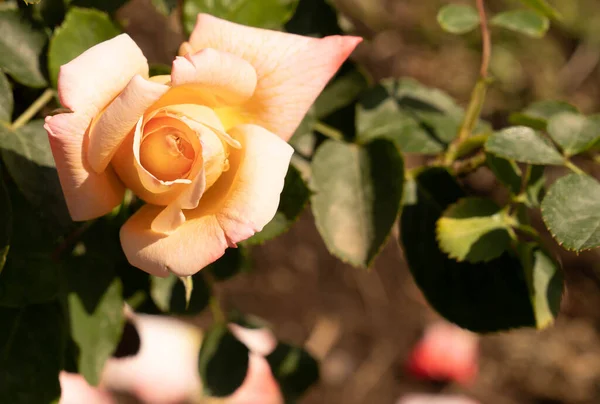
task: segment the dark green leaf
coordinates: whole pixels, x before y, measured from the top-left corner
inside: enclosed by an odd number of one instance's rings
[[[338,35],[343,33],[338,24],[337,12],[327,0],[300,0],[292,17],[285,25],[286,31],[300,35],[322,37],[332,35]]]
[[[318,150],[313,159],[312,168],[311,189],[315,192],[311,197],[311,204],[317,227],[330,252],[355,266],[368,267],[386,242],[399,211],[402,195],[404,172],[402,156],[394,144],[386,139],[378,139],[364,146],[359,146],[333,141],[326,141]]]
[[[270,29],[280,29],[291,17],[296,6],[297,0],[185,0],[183,7],[183,22],[186,32],[190,33],[193,29],[195,25],[198,13],[207,13],[220,18],[233,22],[255,27]]]
[[[208,270],[217,281],[224,281],[241,272],[245,272],[249,271],[251,266],[250,253],[250,249],[238,244],[238,248],[230,248],[226,250],[224,255],[204,270],[204,271]]]
[[[292,402],[297,399],[302,395],[314,384],[319,380],[319,366],[316,360],[307,352],[301,348],[280,342],[274,351],[266,357],[275,378],[287,402]]]
[[[466,195],[446,169],[438,168],[431,168],[420,171],[413,180],[407,182],[405,202],[401,220],[401,232],[405,255],[416,282],[429,302],[442,316],[464,328],[479,332],[489,332],[525,326],[535,326],[535,320],[529,298],[529,294],[523,271],[518,261],[505,254],[493,261],[476,265],[464,262],[460,263],[451,259],[439,249],[435,235],[436,223],[446,208]]]
[[[10,247],[10,243],[12,234],[12,204],[10,198],[9,192],[2,179],[0,179],[0,275],[6,262]],[[4,280],[1,276],[0,278],[0,283]],[[3,288],[0,284],[0,291]],[[0,297],[2,295],[1,291],[0,293]]]
[[[437,15],[437,21],[444,30],[450,33],[457,34],[463,34],[471,31],[477,27],[480,23],[479,13],[473,7],[466,5],[449,4],[441,8]]]
[[[491,24],[500,27],[536,38],[540,38],[544,36],[548,30],[550,25],[548,18],[536,12],[529,10],[513,10],[500,13],[493,17],[490,21]]]
[[[494,174],[499,182],[509,189],[512,194],[517,195],[520,193],[522,180],[521,175],[521,171],[517,164],[514,161],[501,158],[488,153],[486,155],[486,161],[487,165]]]
[[[56,29],[50,43],[48,54],[48,68],[52,84],[56,86],[58,74],[60,66],[69,62],[94,45],[112,38],[119,34],[120,30],[117,28],[108,15],[100,11],[96,10],[73,7],[69,11],[62,25]]]
[[[63,361],[65,346],[65,326],[60,304],[53,302],[48,304],[34,305],[16,309],[0,308],[0,368],[2,372],[0,379],[0,395],[3,403],[20,404],[49,403],[59,399],[61,392],[59,381],[59,373],[63,366]]]
[[[216,324],[208,330],[203,340],[198,360],[199,372],[203,383],[205,395],[221,397],[230,395],[241,386],[247,374],[249,358],[249,350],[244,344],[237,340],[234,336],[224,324]]]
[[[56,170],[54,161],[50,147],[47,133],[43,127],[43,120],[34,120],[15,131],[0,125],[0,145],[2,157],[8,172],[21,192],[32,206],[38,210],[38,214],[54,229],[57,234],[61,234],[72,224],[66,205]]]
[[[310,191],[301,176],[299,171],[291,164],[286,176],[283,190],[280,199],[279,207],[275,216],[262,230],[244,242],[250,245],[257,244],[261,244],[278,236],[286,232],[295,222],[303,211],[308,201],[310,195]]]
[[[193,315],[201,312],[208,305],[210,296],[210,289],[200,272],[192,277],[193,289],[190,302],[186,305],[186,291],[183,282],[176,276],[172,274],[167,277],[162,278],[151,276],[151,286],[150,293],[155,304],[165,313]]]
[[[40,57],[48,39],[46,35],[43,31],[36,28],[26,19],[21,14],[17,9],[5,8],[0,8],[0,69],[7,73],[20,83],[30,87],[42,87],[46,85],[46,80],[42,72],[40,64]]]
[[[4,121],[6,123],[10,123],[12,120],[12,116],[14,103],[11,85],[10,84],[5,74],[0,70],[0,121]]]
[[[520,0],[524,5],[528,6],[533,9],[546,16],[557,20],[562,18],[559,12],[554,8],[545,0]]]
[[[170,15],[177,6],[177,0],[152,0],[152,3],[159,12],[166,16]]]
[[[575,155],[587,150],[600,139],[600,121],[587,118],[580,114],[569,112],[565,112],[554,115],[548,120],[547,129],[548,133],[552,138],[562,149],[564,155],[569,156]]]
[[[130,0],[71,0],[71,7],[93,8],[104,12],[111,13],[115,12],[122,6]]]
[[[525,270],[530,297],[536,320],[537,328],[541,329],[552,325],[559,311],[562,296],[563,284],[563,277],[559,268],[559,264],[537,245],[534,243],[524,243],[519,245],[519,255],[521,263]]]
[[[600,243],[600,184],[594,179],[586,175],[571,174],[557,180],[550,188],[541,205],[543,220],[554,237],[561,246],[568,250],[581,251],[599,247]]]
[[[171,73],[171,66],[162,64],[150,64],[149,69],[149,75],[150,77],[160,75],[170,75]]]
[[[57,26],[63,21],[66,11],[66,7],[65,0],[43,0],[34,5],[27,5],[23,4],[21,7],[22,11],[30,15],[33,20],[41,24],[50,28],[53,28]]]
[[[495,133],[489,138],[485,145],[486,151],[500,157],[537,165],[563,165],[564,159],[551,143],[540,134],[531,128],[523,126],[511,127]]]
[[[508,231],[510,224],[508,217],[493,201],[487,199],[471,197],[461,199],[456,203],[449,206],[437,222],[436,233],[440,248],[451,258],[461,261],[467,261],[472,263],[485,262],[498,258],[509,247],[510,237]]]
[[[336,79],[326,87],[324,91],[319,96],[315,102],[314,106],[317,119],[327,116],[343,107],[348,105],[355,101],[358,96],[365,90],[368,84],[367,80],[363,73],[355,69]]]
[[[546,131],[547,122],[552,116],[564,112],[578,113],[577,108],[570,104],[563,101],[550,100],[552,101],[540,101],[532,104],[523,111],[519,113],[512,113],[509,120],[511,124],[516,125],[527,126],[537,130]]]

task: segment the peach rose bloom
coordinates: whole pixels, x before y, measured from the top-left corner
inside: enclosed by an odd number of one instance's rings
[[[287,142],[311,105],[329,80],[361,40],[357,37],[334,36],[318,39],[238,25],[201,13],[190,39],[181,46],[180,56],[174,59],[171,76],[148,77],[148,61],[130,37],[124,34],[91,48],[61,68],[58,79],[58,91],[61,103],[72,112],[46,117],[46,126],[60,181],[71,216],[76,221],[89,220],[106,214],[121,203],[126,187],[147,203],[126,222],[120,233],[121,244],[130,263],[154,275],[165,276],[172,272],[179,276],[192,275],[222,256],[227,247],[233,247],[262,229],[276,213],[286,173],[293,150]]]

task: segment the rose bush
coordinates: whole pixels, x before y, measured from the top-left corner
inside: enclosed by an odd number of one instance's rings
[[[180,55],[174,60],[171,75],[149,77],[147,60],[130,37],[124,34],[95,46],[60,68],[58,90],[61,103],[69,112],[47,117],[45,125],[70,214],[75,221],[88,220],[107,214],[122,201],[126,187],[147,203],[123,225],[120,234],[122,247],[131,264],[156,276],[165,276],[172,272],[179,276],[192,275],[221,256],[227,247],[233,247],[262,229],[274,216],[293,149],[286,143],[317,96],[361,39],[347,36],[332,36],[318,39],[242,26],[200,13],[190,40],[181,46]]]

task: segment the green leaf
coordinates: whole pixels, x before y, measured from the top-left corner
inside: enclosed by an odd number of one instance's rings
[[[494,174],[499,182],[503,184],[512,194],[517,195],[520,193],[522,181],[521,175],[521,171],[517,164],[512,160],[503,159],[492,154],[486,153],[486,164]]]
[[[37,210],[39,215],[54,229],[57,234],[61,234],[72,224],[66,205],[58,177],[53,156],[51,151],[47,133],[43,127],[44,120],[35,120],[14,131],[0,124],[0,141],[1,155],[8,172],[21,192],[32,206]]]
[[[203,383],[205,395],[221,397],[230,395],[241,386],[247,374],[249,358],[249,350],[244,344],[237,340],[234,336],[224,324],[215,324],[207,332],[203,340],[198,360],[199,372]]]
[[[507,128],[490,136],[485,145],[486,151],[500,157],[537,165],[563,165],[564,159],[554,146],[539,133],[529,127],[521,126]]]
[[[314,384],[318,382],[319,378],[319,366],[316,360],[307,352],[301,348],[280,342],[277,346],[275,350],[266,357],[274,376],[278,383],[286,402],[293,402],[301,396]]]
[[[554,115],[564,112],[578,113],[577,108],[570,104],[563,101],[550,100],[548,101],[540,101],[532,104],[523,111],[519,113],[515,113],[511,114],[509,120],[512,125],[528,126],[539,131],[546,131],[547,121]]]
[[[540,38],[544,36],[549,29],[550,23],[548,18],[536,12],[529,10],[510,10],[512,11],[503,12],[496,15],[490,20],[491,25],[500,27],[536,38]]]
[[[193,290],[189,304],[186,301],[186,287],[176,275],[172,274],[164,278],[154,276],[150,276],[151,284],[150,294],[154,302],[163,312],[167,313],[185,315],[191,315],[199,313],[206,308],[209,302],[210,294],[210,289],[200,272],[192,276],[193,286]]]
[[[48,39],[44,32],[34,27],[31,22],[24,18],[18,10],[10,8],[0,8],[0,69],[14,78],[17,82],[30,87],[42,87],[46,85],[46,80],[42,72],[40,64],[40,57]]]
[[[272,220],[260,231],[246,241],[245,244],[252,245],[261,244],[278,236],[288,231],[298,218],[303,211],[308,201],[310,195],[310,191],[301,176],[300,172],[292,165],[290,164],[286,177],[277,212]]]
[[[558,11],[550,5],[548,3],[546,0],[520,0],[523,4],[553,19],[560,20],[562,17]]]
[[[531,302],[535,315],[537,328],[541,329],[552,325],[559,312],[563,288],[563,277],[558,263],[554,260],[543,250],[536,243],[523,243],[518,246],[519,257],[522,265],[525,269],[526,276]]]
[[[485,262],[498,258],[509,247],[510,237],[507,231],[510,227],[507,215],[490,199],[474,198],[462,198],[456,203],[447,208],[443,215],[437,222],[436,233],[440,249],[450,256],[458,261],[467,261],[472,263]]]
[[[183,7],[183,21],[184,27],[187,33],[191,33],[196,23],[198,13],[207,13],[219,18],[233,22],[254,27],[269,29],[279,29],[290,19],[294,12],[298,0],[185,0]]]
[[[72,7],[67,14],[63,23],[60,27],[56,29],[50,43],[48,54],[48,68],[52,84],[56,87],[58,74],[60,66],[69,62],[94,45],[112,38],[118,35],[120,31],[107,14],[97,10]]]
[[[5,186],[4,182],[0,177],[0,274],[1,274],[6,262],[10,247],[10,243],[12,234],[12,214],[13,216],[12,205],[7,187]],[[0,281],[1,283],[4,279],[0,277]],[[0,286],[0,290],[2,290],[2,286]],[[2,294],[0,291],[0,297]]]
[[[565,112],[554,115],[549,119],[547,127],[548,133],[552,138],[562,149],[565,156],[571,156],[585,151],[592,147],[600,138],[600,121],[587,118],[580,114],[569,112]]]
[[[36,4],[40,3],[41,0],[22,0],[27,4]]]
[[[226,250],[224,255],[205,269],[209,271],[216,281],[224,281],[241,272],[245,272],[249,271],[251,266],[250,253],[250,249],[246,248],[242,245],[238,245],[238,248],[230,248]]]
[[[59,381],[59,373],[63,367],[63,360],[65,348],[65,324],[60,305],[55,302],[45,304],[35,305],[14,309],[0,308],[0,368],[2,372],[0,379],[0,395],[2,402],[14,404],[49,403],[60,398],[61,392]]]
[[[446,31],[453,34],[465,34],[475,29],[480,23],[480,18],[478,12],[472,6],[463,5],[449,4],[440,9],[437,15],[437,20],[440,26]]]
[[[316,100],[314,106],[316,117],[318,119],[325,117],[338,110],[352,103],[367,87],[368,83],[366,78],[361,71],[355,69],[336,79],[326,87]]]
[[[442,168],[428,168],[419,172],[414,179],[407,182],[405,202],[401,219],[401,234],[403,249],[413,277],[429,302],[442,316],[464,328],[478,332],[490,332],[525,326],[535,326],[535,321],[523,270],[517,260],[506,254],[487,263],[473,264],[465,262],[460,263],[450,258],[439,249],[435,234],[436,223],[446,209],[466,195],[447,170]]]
[[[53,259],[52,254],[54,250],[54,239],[44,226],[40,225],[40,219],[37,212],[10,183],[8,186],[12,210],[12,227],[10,243],[10,251],[7,257],[5,249],[3,253],[6,260],[4,267],[0,273],[0,306],[9,307],[20,307],[32,304],[46,303],[56,299],[60,286],[60,276],[61,264]]]
[[[149,75],[150,77],[160,75],[170,75],[171,73],[171,66],[163,64],[160,64],[154,63],[149,65]]]
[[[300,0],[292,17],[285,25],[286,31],[300,35],[320,37],[343,34],[342,30],[339,26],[337,12],[327,0]]]
[[[177,0],[152,0],[152,3],[159,12],[164,15],[169,16],[177,6]]]
[[[130,0],[72,0],[70,6],[72,7],[91,8],[99,10],[105,12],[109,13],[113,13],[117,11],[120,7],[127,3]]]
[[[600,184],[594,179],[586,175],[571,174],[561,178],[552,185],[542,203],[541,207],[543,219],[548,229],[559,244],[567,250],[580,251],[600,247]]]
[[[53,28],[59,25],[64,19],[66,12],[66,7],[65,0],[44,0],[32,6],[26,6],[27,10],[31,13],[32,18],[42,24],[48,27]]]
[[[318,150],[313,159],[312,168],[311,189],[315,192],[311,197],[311,204],[317,227],[331,253],[355,266],[368,267],[386,242],[399,211],[402,198],[404,172],[402,156],[394,144],[386,139],[378,139],[364,146],[360,146],[333,141],[326,141]]]
[[[7,77],[0,69],[0,121],[3,121],[9,124],[12,120],[12,116],[14,104],[12,89]]]
[[[81,248],[75,248],[66,261],[67,265],[65,273],[65,291],[68,297],[71,335],[79,350],[77,361],[78,370],[92,386],[98,384],[105,361],[112,355],[119,343],[125,322],[123,310],[124,304],[122,283],[115,270],[123,256],[118,237],[118,227],[112,226],[108,219],[100,219],[81,238]]]

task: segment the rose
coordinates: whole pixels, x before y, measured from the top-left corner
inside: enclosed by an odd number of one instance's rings
[[[275,214],[292,150],[286,143],[318,94],[361,39],[347,36],[332,36],[319,39],[241,26],[201,13],[190,39],[181,46],[180,55],[174,60],[171,76],[148,77],[148,64],[141,51],[128,35],[121,35],[93,47],[60,69],[57,87],[61,103],[73,112],[47,117],[46,125],[61,184],[71,216],[76,221],[87,220],[107,214],[121,202],[127,187],[147,203],[126,222],[120,232],[121,245],[130,263],[154,275],[165,276],[170,272],[183,276],[191,275],[220,257],[226,249],[260,231]]]

